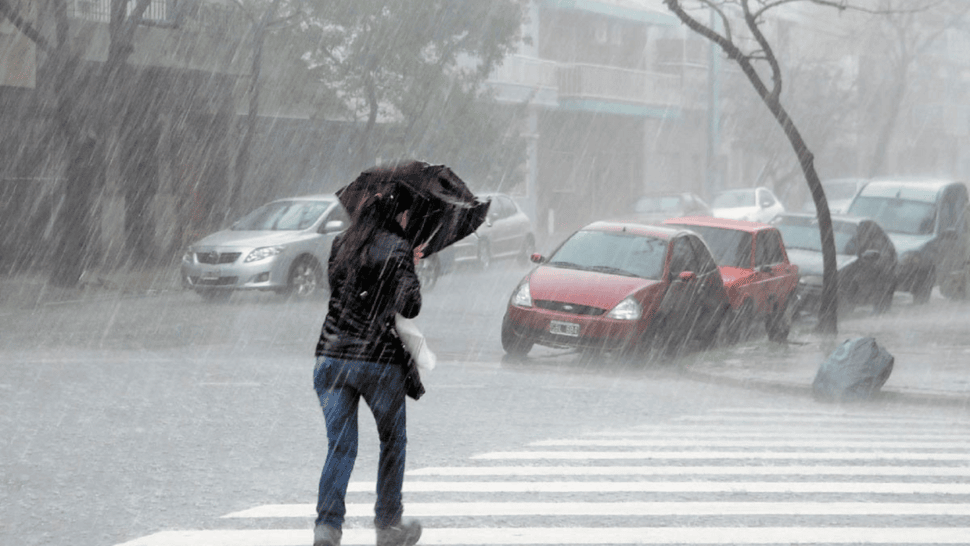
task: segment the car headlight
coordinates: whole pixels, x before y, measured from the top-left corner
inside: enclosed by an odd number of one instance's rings
[[[532,307],[533,305],[528,280],[526,280],[517,287],[511,299],[511,304],[520,307]]]
[[[265,259],[279,254],[283,251],[283,247],[277,246],[265,247],[258,248],[250,252],[245,259],[243,263],[248,263]]]
[[[638,302],[631,297],[627,297],[614,307],[607,315],[608,318],[619,320],[636,320],[640,318],[642,314],[642,308]]]
[[[819,276],[810,275],[806,275],[799,278],[799,284],[805,286],[821,287],[823,284],[823,277]]]

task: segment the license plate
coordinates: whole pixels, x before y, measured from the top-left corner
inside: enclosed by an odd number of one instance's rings
[[[566,322],[554,320],[550,322],[549,332],[553,334],[562,335],[573,337],[579,337],[580,325],[575,323]]]
[[[219,279],[221,275],[220,276],[221,270],[209,270],[203,272],[201,278],[204,280],[214,280]]]

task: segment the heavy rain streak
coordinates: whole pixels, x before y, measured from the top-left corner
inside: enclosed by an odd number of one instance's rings
[[[968,544],[970,523],[970,2],[945,0],[0,0],[0,546],[275,546],[532,544]],[[424,337],[424,352],[410,343],[414,326]]]

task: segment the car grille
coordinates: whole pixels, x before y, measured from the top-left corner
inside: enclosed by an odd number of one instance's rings
[[[193,285],[202,286],[229,286],[237,284],[239,277],[233,276],[214,278],[201,278],[197,276],[194,276],[189,278]]]
[[[566,313],[579,315],[596,316],[604,314],[607,310],[600,308],[577,304],[561,302],[549,300],[536,300],[534,303],[537,307],[548,310]]]
[[[239,252],[232,252],[220,253],[213,251],[209,252],[196,252],[196,258],[199,263],[216,265],[214,264],[230,264],[235,262],[240,257],[241,253]]]

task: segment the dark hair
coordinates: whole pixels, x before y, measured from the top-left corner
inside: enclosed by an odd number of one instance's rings
[[[401,228],[397,221],[398,215],[411,209],[414,199],[409,189],[399,185],[387,186],[382,193],[372,195],[363,201],[356,211],[352,214],[353,221],[342,235],[342,239],[335,258],[339,267],[354,270],[360,266],[365,248],[379,230],[400,232]]]

